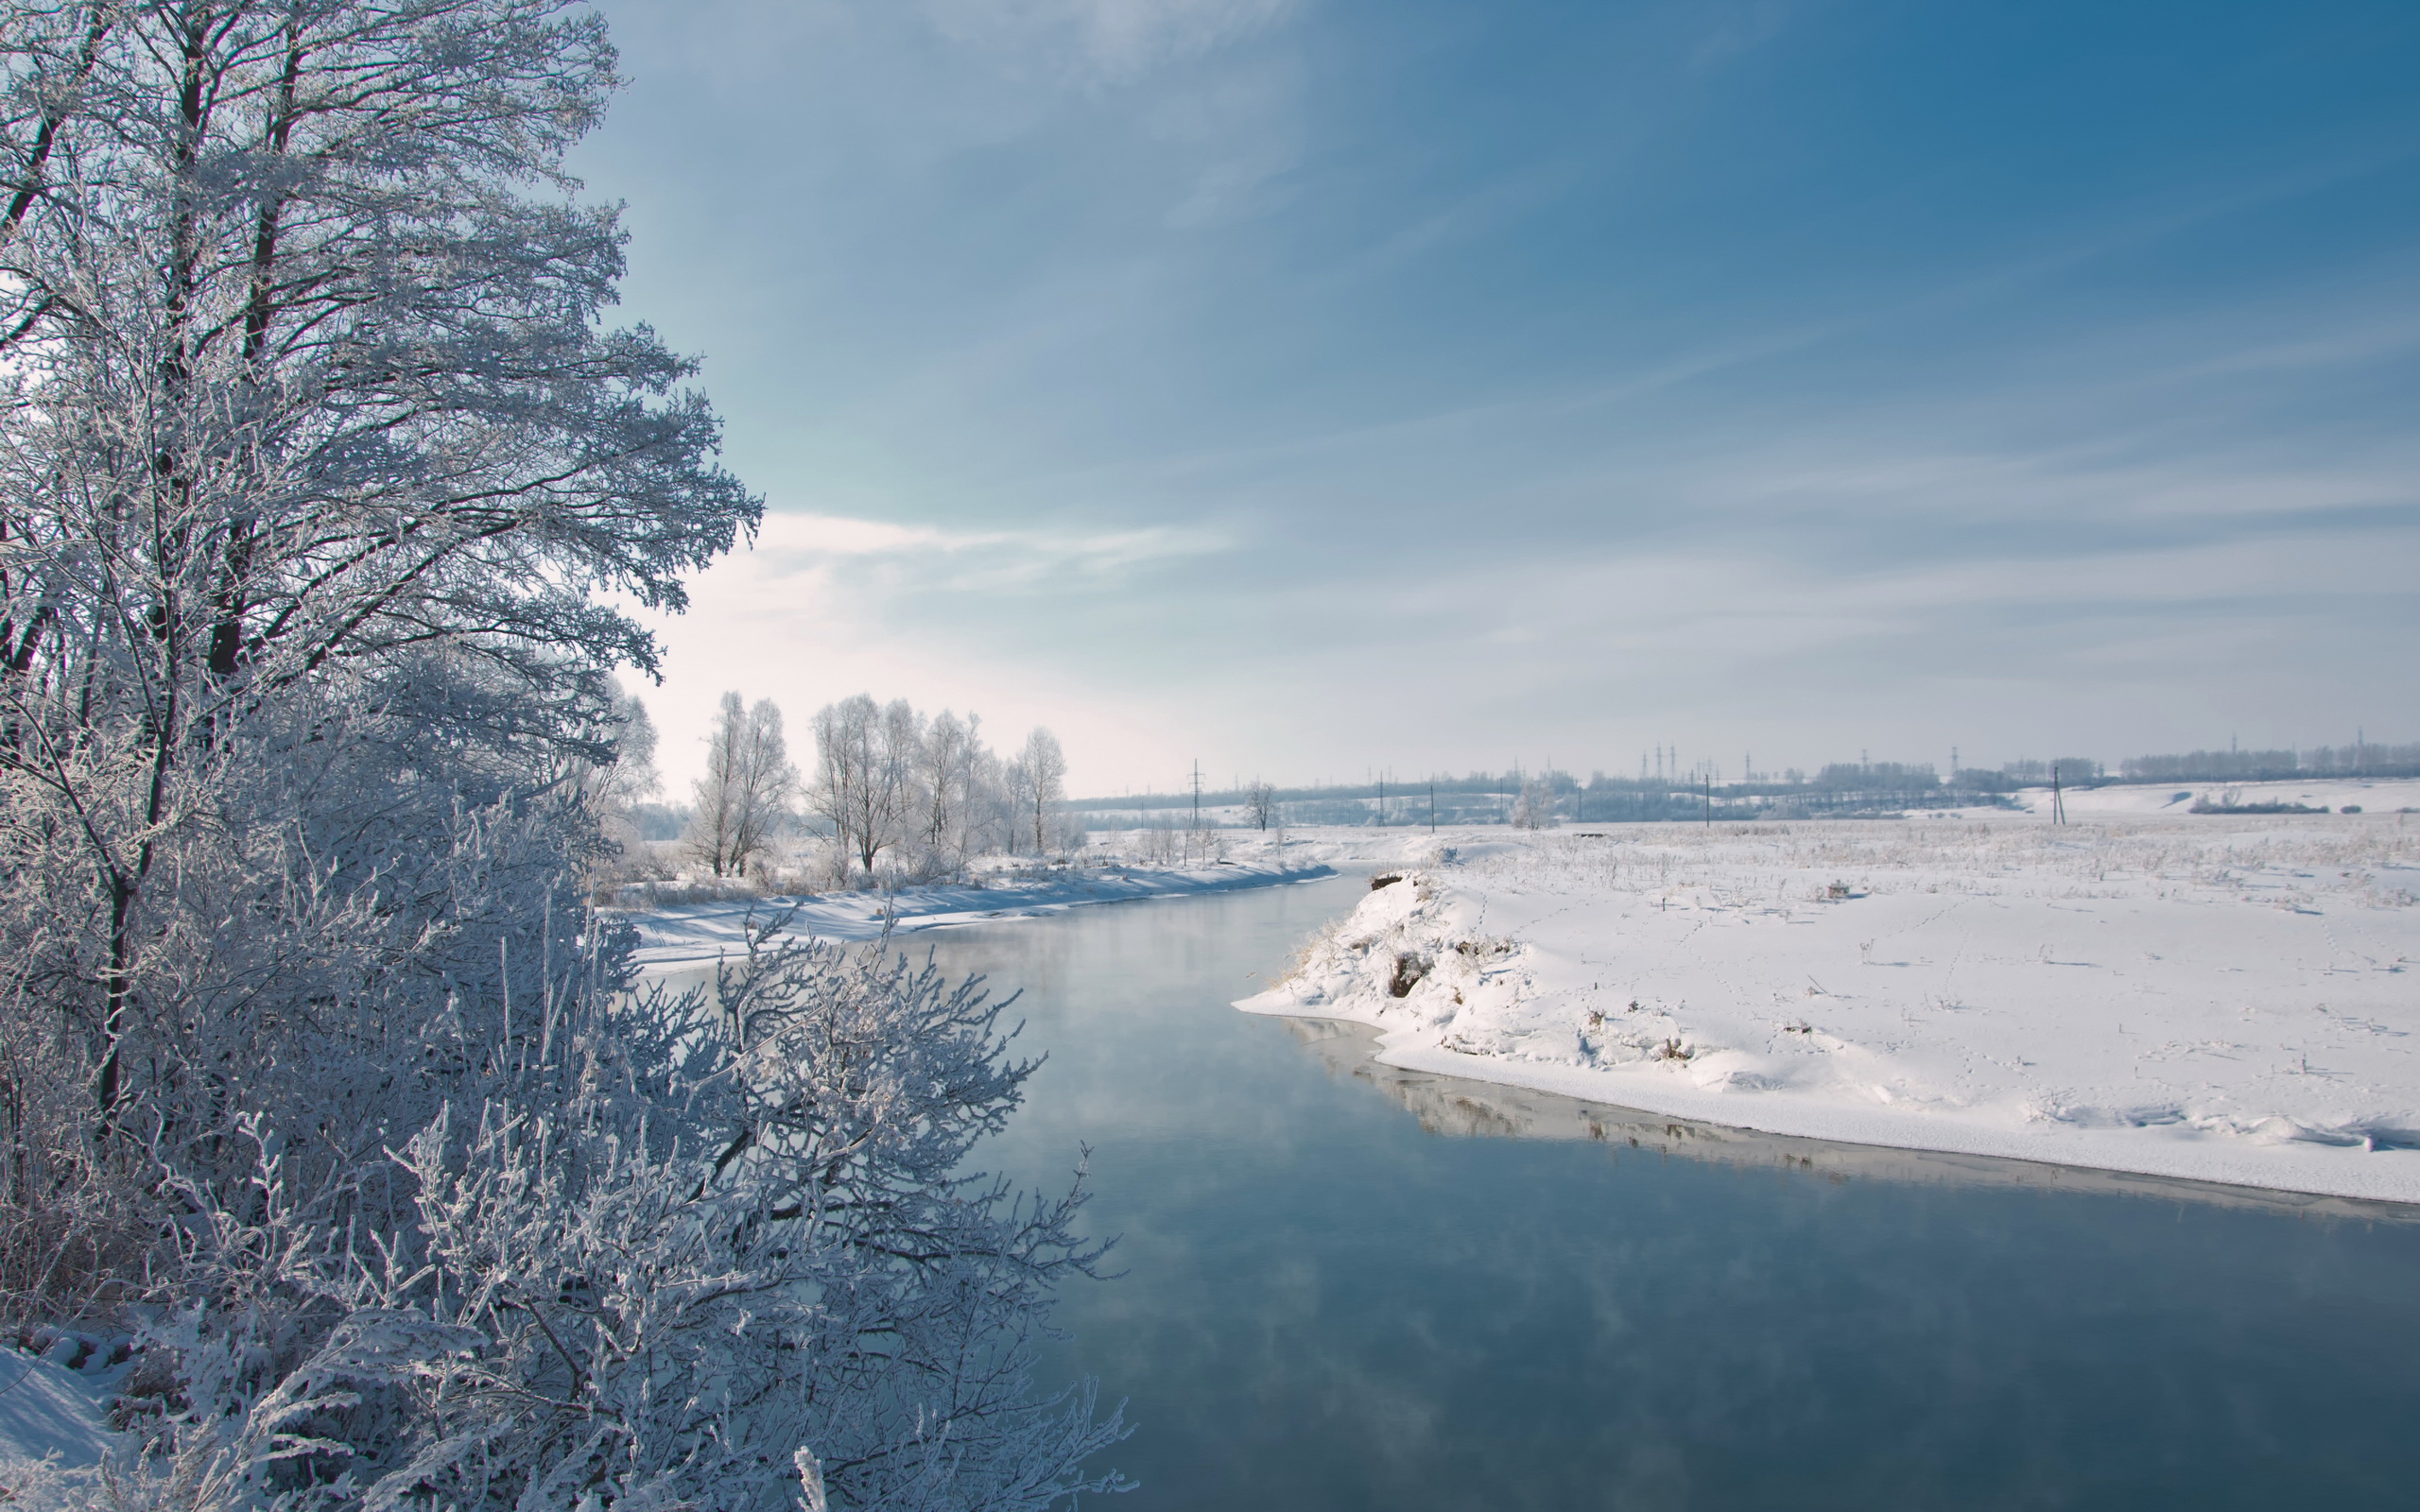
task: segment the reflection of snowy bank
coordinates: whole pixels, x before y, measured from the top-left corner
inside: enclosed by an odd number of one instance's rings
[[[747,928],[795,908],[787,934],[844,941],[878,937],[886,928],[900,933],[1053,914],[1075,906],[1157,898],[1180,897],[1312,880],[1335,874],[1327,865],[1288,855],[1283,865],[1246,860],[1188,870],[1074,869],[983,886],[951,885],[912,886],[891,893],[867,891],[692,904],[629,916],[641,934],[638,964],[649,971],[705,961],[740,950]]]
[[[2420,827],[2388,816],[2173,816],[2053,827],[2024,819],[1637,828],[1503,844],[1504,831],[1483,832],[1493,853],[1415,868],[1308,948],[1295,975],[1244,1007],[1351,1019],[1379,1029],[1387,1065],[1548,1090],[1597,1103],[1816,1139],[1994,1156],[2370,1198],[2420,1202]]]
[[[1283,1022],[1338,1076],[1368,1084],[1402,1106],[1429,1132],[1455,1137],[1589,1141],[1624,1152],[1702,1160],[1746,1169],[1773,1169],[1831,1180],[1858,1179],[2108,1194],[2387,1222],[2420,1222],[2420,1209],[2408,1205],[1998,1158],[1806,1139],[1620,1108],[1534,1089],[1404,1069],[1379,1061],[1379,1032],[1355,1022],[1292,1016]]]

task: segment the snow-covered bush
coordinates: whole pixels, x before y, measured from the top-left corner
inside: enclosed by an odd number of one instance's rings
[[[454,1090],[460,1056],[428,1040],[431,1025],[494,1010],[507,971],[537,980],[584,926],[581,868],[598,842],[593,818],[575,799],[514,796],[511,753],[473,748],[446,726],[479,704],[432,664],[385,709],[365,708],[345,690],[301,689],[222,729],[213,750],[174,776],[176,812],[146,836],[154,857],[139,886],[93,886],[90,834],[63,833],[43,794],[9,793],[9,868],[0,868],[0,919],[8,990],[0,1002],[0,1124],[15,1158],[0,1175],[0,1208],[11,1224],[0,1263],[12,1307],[65,1314],[130,1300],[186,1214],[176,1186],[241,1179],[232,1121],[255,1114],[306,1142],[295,1159],[347,1168],[424,1123]],[[137,802],[106,771],[72,771],[66,795],[88,811]]]
[[[288,1152],[250,1125],[254,1218],[204,1200],[181,1297],[152,1332],[182,1363],[182,1400],[147,1427],[155,1451],[123,1486],[127,1503],[147,1507],[760,1507],[1033,1508],[1119,1483],[1082,1465],[1124,1433],[1115,1417],[1098,1421],[1088,1384],[1051,1398],[1031,1393],[1032,1353],[1057,1280],[1091,1271],[1099,1252],[1072,1234],[1080,1192],[1051,1199],[965,1170],[967,1154],[1011,1111],[1030,1064],[1012,1060],[983,990],[875,948],[854,954],[816,943],[764,950],[762,930],[746,963],[722,971],[719,999],[548,991],[478,1053],[480,1089],[405,1141],[378,1185],[296,1182]],[[364,1218],[373,1200],[397,1205],[397,1226],[328,1221],[340,1211]]]
[[[1530,780],[1523,783],[1512,810],[1510,822],[1516,828],[1533,831],[1552,828],[1557,822],[1554,791],[1542,780]]]

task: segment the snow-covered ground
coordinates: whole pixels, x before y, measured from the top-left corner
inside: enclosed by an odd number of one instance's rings
[[[2215,806],[2229,804],[2292,804],[2333,811],[2351,805],[2366,815],[2420,809],[2420,779],[2316,779],[2306,781],[2234,783],[2131,784],[2067,790],[2061,796],[2068,818],[2134,817],[2189,812],[2198,800]],[[2023,790],[2012,797],[2031,814],[2044,817],[2051,813],[2053,794],[2048,786]]]
[[[60,1332],[40,1355],[13,1349],[0,1349],[0,1499],[13,1505],[94,1504],[81,1495],[90,1486],[74,1472],[92,1470],[118,1445],[118,1435],[110,1429],[107,1413],[132,1366],[123,1350],[112,1349],[115,1341]]]
[[[627,916],[641,933],[636,960],[643,970],[659,971],[708,961],[739,951],[750,923],[795,908],[786,935],[849,940],[996,920],[1047,916],[1076,906],[1154,898],[1177,897],[1306,881],[1334,874],[1330,867],[1309,848],[1288,847],[1284,855],[1251,856],[1188,869],[1067,868],[1041,876],[983,885],[917,885],[893,892],[859,891],[683,905]]]
[[[1377,1028],[1388,1065],[1549,1090],[1609,1105],[1811,1138],[2020,1159],[2420,1203],[2420,817],[2394,813],[2420,784],[2360,784],[2360,816],[2152,814],[2099,817],[2076,800],[2136,788],[2071,796],[2066,827],[2021,816],[1697,826],[1623,826],[1519,837],[1500,828],[1457,832],[1317,940],[1280,988],[1238,1005],[1256,1011],[1350,1019]],[[2245,784],[2240,802],[2297,800],[2279,784]],[[2334,784],[2303,784],[2339,808]]]

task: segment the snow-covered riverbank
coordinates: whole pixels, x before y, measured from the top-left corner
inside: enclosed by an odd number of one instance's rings
[[[741,950],[748,926],[794,908],[787,935],[840,940],[874,939],[888,929],[895,934],[1011,919],[1042,917],[1080,905],[1175,897],[1310,881],[1335,874],[1322,861],[1290,853],[1282,860],[1246,859],[1190,869],[1074,869],[982,886],[935,885],[908,887],[893,893],[859,891],[683,905],[627,916],[639,931],[642,942],[635,957],[643,970],[657,971],[706,962]]]
[[[2420,1202],[2420,827],[2407,815],[2356,816],[2151,815],[2051,826],[2031,817],[1646,827],[1511,839],[1501,828],[1440,836],[1434,861],[1373,892],[1273,990],[1238,1005],[1255,1011],[1347,1018],[1378,1028],[1387,1064],[1545,1089],[1615,1105],[1779,1133]]]

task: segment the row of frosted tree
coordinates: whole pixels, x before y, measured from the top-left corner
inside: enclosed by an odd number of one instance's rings
[[[749,706],[736,692],[725,694],[708,737],[706,768],[694,786],[694,810],[682,848],[715,877],[761,875],[794,838],[824,849],[825,871],[834,882],[927,881],[960,876],[971,859],[991,853],[1044,852],[1063,843],[1065,758],[1053,732],[1037,727],[1013,757],[1004,758],[982,740],[979,714],[962,719],[948,710],[927,719],[903,698],[883,706],[864,694],[824,707],[812,717],[814,776],[804,782],[789,757],[781,710],[769,699]]]
[[[1071,1228],[1079,1195],[1033,1196],[965,1173],[969,1149],[1014,1106],[1023,1078],[979,990],[890,958],[757,943],[708,993],[671,998],[632,979],[626,931],[586,908],[586,877],[612,844],[599,820],[634,771],[614,671],[653,672],[656,644],[615,602],[677,611],[690,575],[754,531],[760,502],[715,463],[719,429],[684,356],[603,318],[624,265],[617,213],[581,201],[562,164],[619,81],[602,20],[551,0],[0,0],[0,1313],[17,1340],[74,1336],[139,1357],[113,1411],[127,1452],[99,1483],[14,1474],[8,1495],[135,1509],[1044,1507],[1098,1480],[1085,1461],[1118,1434],[1082,1393],[1038,1396],[1028,1383],[1051,1285],[1093,1263]]]

